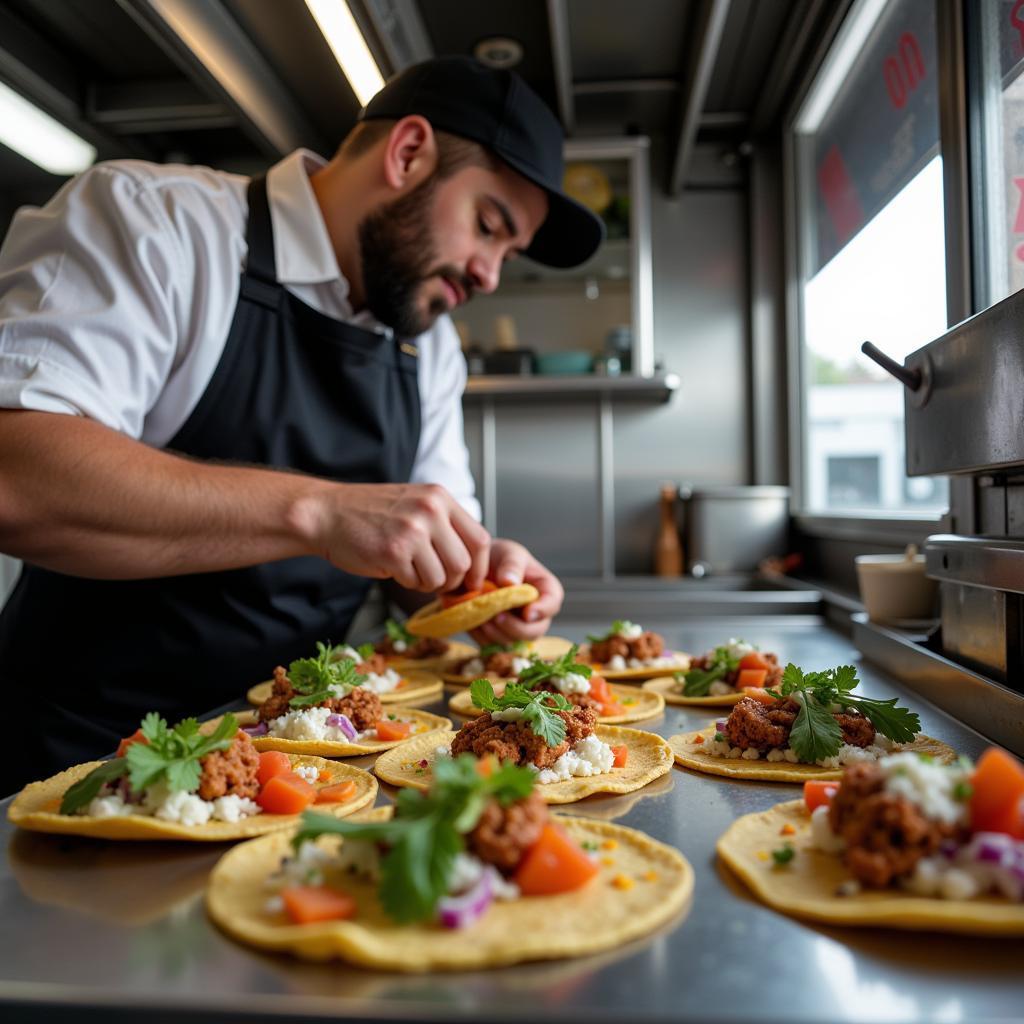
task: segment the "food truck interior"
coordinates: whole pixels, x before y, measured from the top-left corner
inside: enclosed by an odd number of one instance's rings
[[[591,261],[564,272],[516,259],[495,294],[478,296],[454,315],[469,370],[462,407],[470,462],[487,530],[522,542],[563,580],[567,598],[553,630],[576,641],[620,618],[642,623],[694,655],[736,635],[819,668],[851,659],[878,694],[898,693],[929,708],[929,725],[973,757],[992,742],[1024,758],[1024,407],[1024,0],[189,0],[0,0],[0,238],[21,206],[43,204],[72,176],[105,159],[197,164],[256,175],[301,146],[330,157],[365,102],[338,65],[327,24],[344,7],[384,78],[433,55],[464,54],[520,73],[556,113],[565,130],[566,192],[604,218],[607,238]],[[161,844],[155,859],[79,845],[70,860],[45,837],[10,830],[0,900],[0,1005],[31,1020],[202,1014],[202,1019],[373,1017],[377,1019],[571,1019],[605,1010],[690,1020],[1020,1019],[1019,938],[1002,950],[994,940],[895,934],[784,922],[792,954],[783,966],[771,916],[745,917],[742,886],[714,861],[714,837],[735,814],[787,798],[782,786],[747,783],[689,816],[703,794],[676,768],[674,791],[610,811],[664,839],[679,836],[698,871],[696,902],[683,926],[628,954],[632,979],[615,985],[613,957],[418,980],[243,954],[206,922],[198,892],[215,858]],[[93,929],[109,952],[104,966],[54,971],[46,948],[70,962],[90,947]],[[767,966],[788,984],[758,993],[727,954],[743,945],[747,972]],[[376,594],[350,636],[365,641],[389,613]],[[17,582],[20,563],[0,554],[0,602]],[[121,871],[143,887],[127,909],[117,891]],[[172,875],[181,897],[154,887]]]

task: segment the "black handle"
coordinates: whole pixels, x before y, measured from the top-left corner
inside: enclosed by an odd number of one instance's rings
[[[865,341],[861,347],[861,351],[906,386],[910,390],[915,392],[922,386],[922,373],[920,369],[909,369],[898,363],[886,355],[871,342]]]

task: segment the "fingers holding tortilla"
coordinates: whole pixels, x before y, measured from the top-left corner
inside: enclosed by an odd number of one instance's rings
[[[498,587],[464,595],[445,595],[420,609],[406,621],[406,627],[412,635],[440,638],[475,629],[504,612],[521,607],[537,600],[539,594],[536,588],[530,584],[520,584],[511,586]]]

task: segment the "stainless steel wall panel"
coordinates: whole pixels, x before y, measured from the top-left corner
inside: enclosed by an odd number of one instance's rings
[[[541,561],[560,574],[596,575],[599,571],[599,510],[598,447],[596,402],[585,401],[559,407],[546,404],[495,402],[497,482],[497,534],[523,542]]]
[[[657,527],[658,486],[665,481],[692,481],[703,484],[734,484],[746,482],[749,462],[747,377],[748,345],[746,310],[745,201],[741,192],[724,190],[686,191],[677,199],[669,199],[656,189],[652,194],[655,356],[682,378],[679,392],[666,406],[655,407],[614,404],[615,463],[616,573],[651,572],[651,554]],[[655,181],[662,169],[654,166]]]
[[[991,678],[1005,683],[1007,671],[1007,618],[1006,613],[1007,595],[998,591],[946,582],[940,584],[943,647],[947,656],[968,667],[978,669]]]

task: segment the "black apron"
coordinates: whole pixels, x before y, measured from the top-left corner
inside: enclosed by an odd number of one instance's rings
[[[238,570],[136,581],[111,581],[76,578],[26,565],[0,619],[0,682],[5,696],[4,757],[0,795],[67,766],[110,752],[150,709],[173,722],[241,697],[249,686],[270,676],[275,665],[315,653],[316,640],[341,642],[370,584],[317,558],[295,558]],[[167,448],[192,457],[294,469],[321,477],[357,483],[405,482],[411,473],[421,429],[416,350],[385,332],[365,330],[327,317],[300,301],[277,282],[266,181],[259,177],[249,185],[248,259],[232,324],[220,362],[196,408]]]

